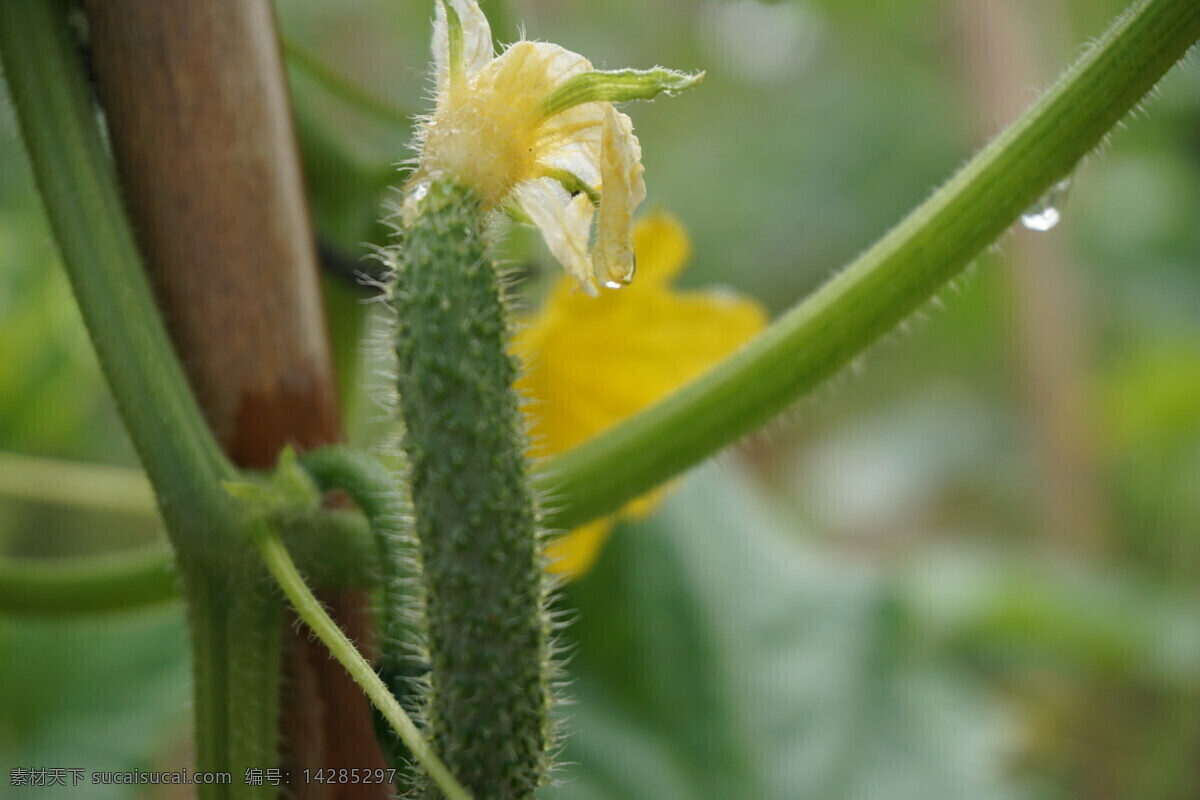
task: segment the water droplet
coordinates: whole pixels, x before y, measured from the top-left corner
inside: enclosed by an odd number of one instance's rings
[[[1030,230],[1041,232],[1048,231],[1056,226],[1061,217],[1060,211],[1053,206],[1039,202],[1039,204],[1022,215],[1021,220],[1024,227]]]
[[[1071,178],[1069,177],[1056,184],[1031,207],[1022,214],[1021,222],[1024,227],[1030,230],[1040,232],[1049,231],[1057,225],[1061,218],[1061,208],[1071,185]]]
[[[410,190],[406,199],[407,200],[415,203],[423,199],[428,193],[430,186],[429,182],[423,182],[418,184]]]
[[[636,270],[636,255],[634,254],[626,274],[611,278],[603,283],[605,287],[611,289],[619,289],[631,284],[635,276]]]

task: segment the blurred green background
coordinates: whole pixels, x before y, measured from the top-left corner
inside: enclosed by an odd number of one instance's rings
[[[1160,95],[1077,170],[1057,228],[1042,234],[1017,227],[909,325],[766,430],[692,475],[654,517],[619,527],[593,572],[564,591],[561,606],[578,612],[563,635],[569,651],[564,768],[545,798],[763,798],[831,800],[1002,798],[1192,798],[1200,796],[1200,182],[1200,74],[1193,56],[1162,83]],[[685,285],[722,284],[759,298],[775,314],[794,304],[898,220],[1067,65],[1124,5],[1118,0],[609,0],[591,4],[532,0],[483,0],[500,41],[527,34],[585,54],[599,67],[664,65],[709,71],[704,86],[680,99],[630,108],[645,154],[649,202],[681,217],[697,245]],[[0,767],[173,768],[187,759],[188,680],[181,610],[172,607],[72,621],[0,617]],[[361,91],[401,112],[425,109],[430,2],[283,0],[278,5],[316,221],[324,241],[353,262],[362,255],[411,133],[395,116],[321,76],[315,58]],[[0,452],[136,467],[81,325],[32,186],[7,100],[0,101]],[[123,550],[159,536],[154,518],[111,509],[77,508],[64,482],[59,504],[0,492],[0,552],[31,559]],[[330,279],[331,307],[358,437],[376,435],[354,366],[364,313],[353,288]],[[531,298],[558,270],[533,232],[514,231],[503,253],[526,270]],[[169,797],[168,793],[87,787],[88,798]]]

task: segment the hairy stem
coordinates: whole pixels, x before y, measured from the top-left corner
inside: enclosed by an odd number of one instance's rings
[[[160,542],[125,551],[102,555],[54,559],[0,557],[0,613],[45,616],[90,615],[133,610],[179,599],[179,576],[173,553]],[[325,589],[370,588],[377,570],[377,551],[372,533],[363,517],[353,512],[324,510],[286,522],[283,535],[295,560],[314,585]]]
[[[1200,4],[1192,0],[1139,0],[1030,108],[903,221],[833,279],[776,322],[746,348],[683,390],[591,441],[544,464],[535,483],[553,502],[544,519],[547,527],[570,528],[617,509],[651,487],[671,478],[751,431],[845,366],[930,298],[994,240],[1048,188],[1067,175],[1143,97],[1200,36]]]
[[[384,715],[437,788],[450,800],[470,800],[471,795],[461,786],[427,742],[373,669],[323,608],[301,577],[277,533],[266,524],[255,527],[252,535],[266,565],[299,616],[342,665]]]
[[[982,151],[949,182],[832,281],[787,314],[746,349],[676,395],[584,445],[542,464],[534,477],[537,490],[555,501],[542,514],[547,528],[570,528],[601,516],[718,451],[806,393],[864,351],[947,282],[1003,231],[1033,199],[1071,170],[1148,91],[1200,35],[1200,7],[1188,0],[1145,0],[1130,7],[1048,93]],[[4,1],[5,31],[34,31],[2,38],[20,40],[3,48],[15,105],[23,120],[31,112],[50,115],[49,134],[30,147],[36,170],[65,165],[44,190],[53,219],[88,221],[75,200],[73,182],[103,166],[101,182],[110,180],[101,152],[80,152],[62,141],[70,129],[59,114],[70,113],[70,103],[47,107],[35,81],[21,96],[22,64],[10,65],[16,51],[40,47],[38,28],[23,27],[25,15],[43,12]],[[100,230],[85,225],[72,232],[73,258],[89,260],[131,250],[113,249],[112,237],[125,223],[118,217]],[[177,479],[185,486],[188,470],[183,462],[165,461],[164,468],[178,462]],[[182,435],[188,428],[171,425],[163,433]],[[108,212],[117,207],[113,200],[98,204]],[[64,160],[54,155],[65,146]],[[106,314],[103,305],[91,313]],[[159,481],[171,479],[160,470]],[[64,587],[72,579],[63,572]]]
[[[343,446],[331,446],[303,454],[301,464],[322,491],[344,490],[364,514],[370,524],[380,591],[376,628],[381,644],[375,670],[394,696],[405,705],[411,705],[426,667],[414,655],[418,638],[414,624],[417,614],[417,590],[415,585],[413,544],[406,532],[406,509],[396,475],[366,453]],[[376,734],[391,766],[399,768],[413,760],[406,742],[389,734],[390,723],[377,706]]]
[[[83,71],[67,30],[65,1],[34,2],[0,1],[0,50],[11,97],[37,183],[80,309],[101,365],[175,539],[218,559],[229,505],[219,482],[236,474],[208,430],[173,351],[146,278],[99,131]]]
[[[91,104],[87,82],[66,24],[66,2],[1,0],[0,5],[0,51],[11,96],[37,183],[87,329],[120,411],[153,486],[177,556],[188,608],[194,653],[198,770],[231,772],[237,784],[201,787],[201,798],[266,796],[264,787],[241,787],[239,768],[275,764],[280,606],[259,574],[240,565],[253,563],[241,532],[244,522],[220,484],[236,475],[206,425],[174,353],[143,270]]]

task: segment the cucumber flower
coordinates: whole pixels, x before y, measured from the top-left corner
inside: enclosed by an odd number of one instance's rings
[[[677,291],[669,285],[690,258],[691,245],[681,223],[667,214],[657,213],[638,222],[633,235],[641,279],[626,291],[590,298],[573,291],[569,281],[562,280],[539,311],[515,337],[511,348],[525,363],[516,387],[526,398],[533,458],[546,458],[573,447],[662,398],[715,365],[764,328],[768,318],[759,303],[724,290]],[[609,517],[586,524],[556,539],[548,550],[551,571],[565,575],[579,575],[592,565],[616,518]],[[651,511],[663,492],[655,491],[628,504],[616,517],[637,517]]]
[[[640,148],[629,117],[615,109],[612,103],[678,93],[700,82],[704,73],[690,75],[664,69],[597,71],[586,58],[551,43],[520,41],[495,54],[489,25],[476,0],[439,0],[432,44],[437,98],[434,113],[422,119],[417,132],[418,165],[406,189],[405,214],[411,216],[433,180],[450,179],[473,190],[486,210],[496,209],[539,228],[552,254],[589,294],[596,294],[596,283],[613,289],[628,284],[634,275],[632,235],[634,211],[646,195]]]

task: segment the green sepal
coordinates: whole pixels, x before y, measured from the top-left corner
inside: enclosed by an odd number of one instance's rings
[[[599,207],[601,199],[601,193],[586,183],[576,175],[565,169],[548,167],[543,170],[543,176],[551,178],[559,182],[572,196],[582,192],[588,197],[594,207]]]
[[[223,489],[231,496],[247,507],[248,516],[281,520],[309,514],[319,507],[321,495],[314,481],[300,465],[294,450],[290,445],[284,447],[280,454],[275,470],[260,480],[226,480],[221,482]]]
[[[442,6],[446,14],[447,26],[448,47],[447,58],[451,85],[460,82],[463,68],[463,54],[464,44],[461,20],[450,0],[442,0]]]
[[[674,96],[699,84],[705,76],[705,72],[687,73],[661,68],[656,68],[649,70],[635,70],[631,69],[611,71],[591,70],[572,77],[552,92],[545,101],[544,113],[548,117],[582,104],[592,102],[622,102],[636,100],[652,100],[661,93]]]

